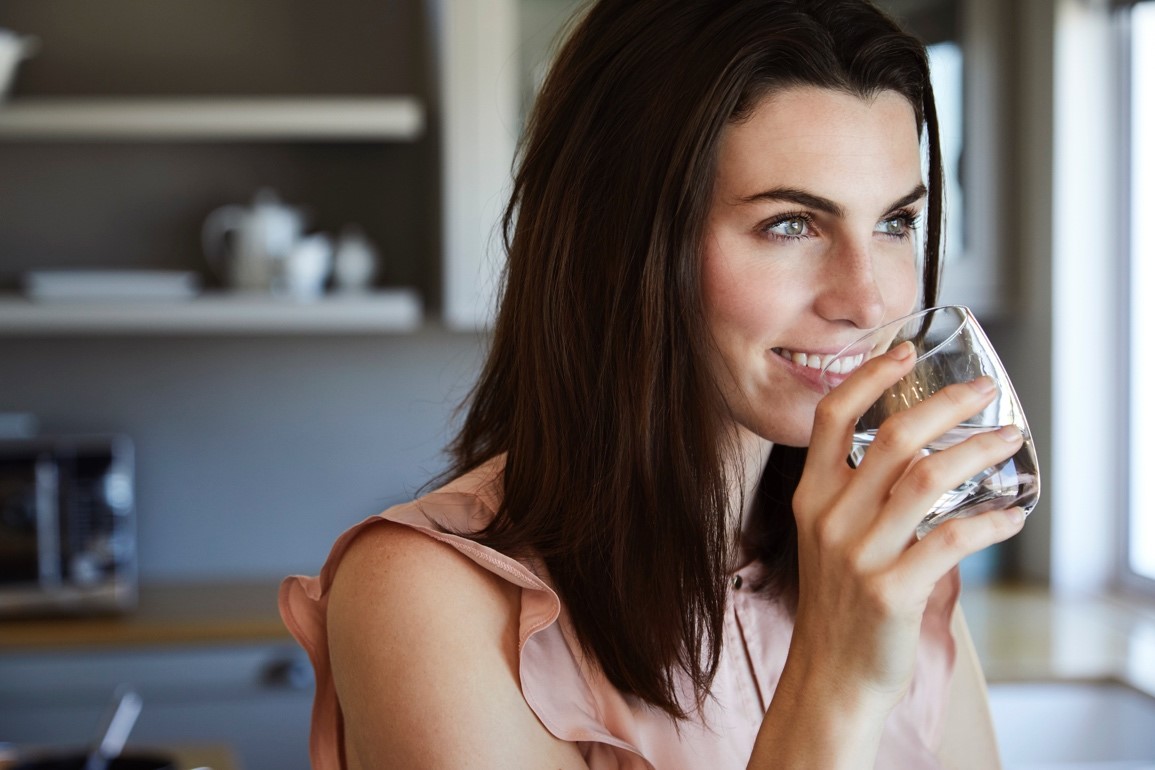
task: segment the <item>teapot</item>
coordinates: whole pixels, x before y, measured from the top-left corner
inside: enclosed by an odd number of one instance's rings
[[[205,221],[202,230],[202,244],[208,264],[223,280],[233,290],[267,292],[274,288],[285,270],[285,264],[302,239],[305,227],[305,215],[301,209],[285,205],[273,190],[265,188],[258,191],[251,206],[226,205],[211,212]]]
[[[9,30],[0,28],[0,101],[3,101],[7,94],[15,74],[19,62],[31,56],[39,49],[40,43],[38,38],[31,36],[21,36]]]

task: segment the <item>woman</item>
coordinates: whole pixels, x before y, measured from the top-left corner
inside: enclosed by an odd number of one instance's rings
[[[316,768],[865,768],[998,767],[980,674],[957,605],[959,559],[1018,532],[1023,515],[1007,510],[949,522],[916,543],[910,533],[940,493],[1015,451],[1022,436],[985,434],[923,460],[917,450],[993,398],[988,380],[955,387],[886,423],[860,469],[846,466],[854,418],[912,366],[908,347],[866,363],[823,399],[816,367],[865,330],[911,311],[919,300],[931,305],[937,286],[941,175],[934,106],[923,48],[862,0],[600,0],[591,7],[560,52],[531,117],[506,218],[508,273],[491,349],[453,451],[452,481],[437,491],[363,522],[338,540],[319,578],[290,578],[282,592],[282,613],[318,669],[311,757]],[[923,255],[914,236],[925,221]]]

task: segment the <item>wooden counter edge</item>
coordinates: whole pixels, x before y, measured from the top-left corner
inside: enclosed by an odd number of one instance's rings
[[[277,603],[278,581],[235,581],[231,582],[143,585],[140,590],[140,603],[136,609],[119,615],[79,617],[0,619],[0,652],[30,650],[160,645],[250,643],[292,641],[280,618]]]

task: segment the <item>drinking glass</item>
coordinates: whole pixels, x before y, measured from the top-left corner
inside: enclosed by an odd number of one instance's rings
[[[1039,500],[1038,461],[1029,426],[1005,368],[970,310],[961,306],[944,306],[926,309],[874,329],[833,356],[821,370],[820,378],[827,393],[863,361],[880,355],[907,340],[915,345],[916,361],[912,370],[888,390],[857,420],[849,462],[854,468],[860,464],[885,418],[925,400],[949,384],[970,382],[983,375],[993,378],[998,394],[984,409],[928,444],[922,451],[923,457],[945,449],[975,434],[1013,424],[1023,432],[1024,443],[1012,457],[982,471],[940,497],[915,530],[920,539],[944,521],[998,509],[1019,506],[1029,515]]]

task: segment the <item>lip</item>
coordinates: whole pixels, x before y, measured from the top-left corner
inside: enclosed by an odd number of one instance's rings
[[[827,391],[820,377],[820,370],[798,364],[785,358],[772,350],[768,350],[767,355],[771,357],[780,365],[801,382],[809,389],[820,395],[824,395]]]
[[[836,387],[856,370],[844,374],[828,373],[824,382],[822,376],[823,369],[816,369],[808,366],[797,364],[776,352],[779,349],[791,349],[775,347],[768,350],[768,354],[777,360],[781,364],[793,375],[800,380],[810,389],[819,394],[825,395],[828,391]],[[850,346],[826,350],[820,349],[806,351],[822,357],[833,356],[832,360],[860,354],[864,356],[863,364],[869,359],[871,348],[867,345],[854,345],[852,342]]]

